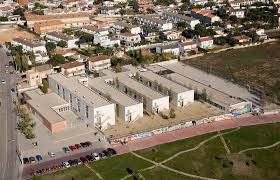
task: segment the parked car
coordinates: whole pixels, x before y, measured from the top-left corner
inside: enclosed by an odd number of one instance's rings
[[[92,153],[92,157],[93,156],[95,160],[100,160],[100,156],[96,153]]]
[[[92,146],[92,142],[89,141],[85,141],[87,142],[84,142],[88,147]]]
[[[107,151],[112,155],[114,155],[118,153],[112,148],[107,148]]]
[[[75,144],[74,147],[75,145],[76,149],[78,149],[82,148],[80,144]]]
[[[69,153],[70,152],[69,148],[65,147],[62,148],[65,153]]]
[[[70,145],[69,148],[71,151],[75,151],[77,149],[74,145]]]
[[[23,158],[23,163],[25,164],[29,164],[30,163],[28,158]]]
[[[55,157],[55,153],[51,152],[48,152],[48,155],[51,157]]]
[[[86,157],[88,160],[89,161],[94,161],[95,160],[93,156],[91,155],[86,155]]]
[[[77,164],[78,165],[82,164],[82,161],[79,159],[75,159],[75,161]]]
[[[6,84],[6,81],[4,80],[1,81],[2,84]]]
[[[100,159],[104,159],[108,157],[102,152],[101,152],[99,153],[98,154],[100,158]]]
[[[82,142],[80,143],[83,148],[89,147],[88,146],[86,143]]]
[[[88,159],[85,157],[80,157],[80,160],[84,163],[88,163]]]
[[[36,155],[37,162],[38,161],[42,161],[43,159],[44,158],[40,155]]]
[[[65,161],[64,163],[63,161],[63,165],[66,169],[67,168],[71,167],[69,163],[70,162]]]
[[[102,152],[106,157],[110,156],[110,154],[107,150],[103,150]]]
[[[74,166],[77,165],[76,161],[74,160],[68,160],[68,164],[69,162],[70,166]]]
[[[32,164],[36,162],[34,157],[32,156],[33,157],[29,157],[29,162]]]

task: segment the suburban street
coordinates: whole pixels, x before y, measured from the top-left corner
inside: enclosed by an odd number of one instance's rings
[[[11,93],[11,88],[15,88],[17,76],[15,73],[11,74],[8,72],[13,71],[11,67],[7,68],[5,67],[11,59],[12,58],[7,56],[3,48],[0,48],[0,81],[4,80],[6,82],[5,84],[1,82],[0,87],[0,100],[1,104],[0,109],[0,140],[1,144],[0,149],[0,180],[11,180],[18,179],[18,168],[20,163],[16,152],[17,144],[17,138],[16,121],[17,117],[14,110],[13,100],[16,95]]]

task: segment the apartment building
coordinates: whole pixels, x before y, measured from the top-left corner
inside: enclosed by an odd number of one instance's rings
[[[124,93],[120,91],[115,87],[112,84],[113,79],[108,79],[105,77],[102,77],[98,78],[89,78],[88,85],[88,87],[95,91],[101,95],[108,99],[112,102],[116,104],[116,116],[125,121],[126,122],[132,122],[137,120],[138,118],[143,117],[143,103],[140,102],[130,97]]]
[[[172,23],[167,21],[163,20],[162,19],[150,16],[138,16],[137,18],[140,23],[141,24],[150,26],[154,27],[163,31],[166,30],[171,30],[173,27]]]
[[[191,12],[191,16],[195,18],[200,20],[202,22],[209,24],[214,24],[212,23],[222,20],[219,17],[212,14],[210,14],[212,13],[206,10],[192,9]]]
[[[92,123],[96,127],[102,130],[106,129],[110,125],[115,125],[115,104],[111,103],[105,98],[96,93],[88,87],[88,78],[79,76],[67,77],[60,73],[52,74],[52,75],[48,76],[49,86],[52,90],[66,101],[70,103],[71,107],[71,110],[87,123]]]
[[[76,48],[77,46],[76,42],[80,40],[79,39],[78,37],[68,35],[61,32],[50,32],[45,34],[47,35],[45,36],[48,40],[53,41],[57,43],[60,41],[65,41],[67,44],[67,48]]]
[[[85,65],[83,63],[75,61],[71,62],[70,62],[60,65],[61,67],[61,72],[64,76],[69,77],[79,75],[85,74]]]
[[[34,52],[35,54],[38,53],[47,53],[46,47],[41,42],[32,40],[30,39],[18,38],[14,38],[11,42],[12,45],[17,46],[22,46],[24,52]]]
[[[162,18],[169,20],[176,24],[176,23],[181,22],[183,22],[189,25],[191,29],[194,29],[195,25],[199,24],[200,22],[199,20],[192,17],[190,17],[176,13],[164,11],[161,15]]]
[[[109,56],[103,55],[98,56],[90,57],[88,61],[88,69],[91,71],[99,71],[103,69],[109,69],[107,68],[111,67],[111,58]]]
[[[141,42],[141,38],[139,34],[134,34],[127,32],[125,33],[121,33],[116,35],[117,38],[127,46],[132,46],[136,45],[136,44]]]

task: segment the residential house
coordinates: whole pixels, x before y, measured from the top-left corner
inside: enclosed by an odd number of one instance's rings
[[[147,25],[153,27],[154,27],[163,31],[166,30],[171,30],[173,27],[172,23],[163,20],[155,17],[149,16],[138,16],[137,18],[140,23],[140,24]]]
[[[206,37],[197,37],[193,40],[197,43],[197,47],[204,49],[209,49],[213,47],[213,42],[214,44],[213,38],[212,38],[208,36]]]
[[[141,38],[139,34],[134,34],[126,32],[127,33],[121,33],[116,35],[117,38],[127,46],[134,46],[136,44],[141,42]]]
[[[108,30],[104,29],[105,28],[100,28],[97,26],[83,26],[82,28],[81,26],[81,31],[92,35],[98,34],[103,35],[107,35],[109,34]]]
[[[212,14],[211,13],[211,12],[205,10],[193,9],[191,11],[191,16],[195,18],[200,20],[202,22],[209,24],[214,24],[212,23],[222,20],[219,17]]]
[[[191,29],[194,29],[195,26],[201,22],[199,20],[192,17],[190,17],[176,13],[170,12],[166,12],[166,11],[161,14],[162,19],[163,18],[171,21],[174,23],[183,22],[189,25]]]
[[[232,38],[237,41],[239,44],[250,43],[252,40],[253,39],[245,35],[239,35],[241,36],[236,36]]]
[[[117,21],[113,23],[112,24],[111,30],[112,29],[114,33],[120,33],[121,31],[122,30],[126,28],[131,32],[129,33],[136,34],[140,34],[142,31],[141,27],[136,25],[133,25],[125,22],[119,21]]]
[[[191,39],[186,39],[186,40],[179,42],[178,45],[179,48],[181,53],[183,54],[189,51],[196,50],[197,50],[197,45],[195,41]]]
[[[167,31],[163,32],[163,33],[167,40],[176,40],[180,39],[181,35],[181,32],[179,31],[174,30],[176,31]]]
[[[154,5],[154,2],[151,0],[142,0],[140,1],[138,0],[134,7],[134,9],[136,9],[140,11],[146,11],[148,9],[153,9]]]
[[[57,42],[58,43],[60,41],[65,41],[67,43],[67,47],[70,48],[76,48],[77,46],[76,42],[79,41],[79,38],[74,36],[72,36],[59,32],[48,32],[50,33],[46,33],[46,38],[50,40],[51,41]]]
[[[12,45],[17,46],[22,46],[24,52],[34,52],[35,54],[38,53],[47,53],[46,47],[41,42],[28,39],[20,38],[14,38],[11,42]]]
[[[169,44],[158,46],[156,48],[156,53],[162,54],[165,53],[171,53],[176,56],[178,56],[180,54],[180,50],[177,43],[172,43],[174,44]]]
[[[231,8],[229,11],[229,15],[232,16],[236,16],[238,18],[244,18],[245,16],[245,10],[241,9],[237,9]]]
[[[64,76],[69,77],[78,75],[85,74],[85,65],[83,63],[75,61],[71,61],[73,62],[70,62],[60,65],[61,67],[61,72]]]
[[[63,30],[65,28],[65,24],[62,22],[58,20],[56,20],[52,21],[40,22],[34,24],[34,32],[38,34],[42,34],[50,32]]]
[[[88,61],[88,69],[91,71],[100,71],[100,70],[109,68],[111,65],[111,58],[109,56],[103,55],[98,56],[90,57]]]
[[[101,7],[101,14],[104,15],[110,15],[108,16],[118,15],[120,11],[120,8],[112,7],[108,7],[104,6],[106,7]]]

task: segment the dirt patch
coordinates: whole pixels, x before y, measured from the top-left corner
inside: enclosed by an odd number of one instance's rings
[[[15,25],[1,25],[0,28],[0,44],[4,44],[6,42],[10,42],[13,38],[20,37],[24,38],[31,39],[35,37],[35,35],[24,30]]]

